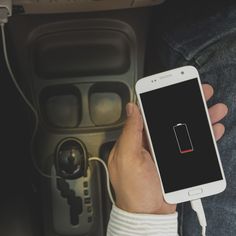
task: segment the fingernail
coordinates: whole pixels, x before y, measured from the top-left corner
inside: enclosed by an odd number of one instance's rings
[[[126,112],[128,117],[132,115],[133,111],[133,106],[130,102],[129,104],[127,104],[126,108]]]

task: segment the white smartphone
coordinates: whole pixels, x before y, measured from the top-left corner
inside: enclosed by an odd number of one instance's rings
[[[185,66],[141,79],[136,84],[136,92],[140,108],[143,118],[151,153],[161,180],[162,187],[164,198],[169,204],[179,203],[212,195],[222,192],[226,187],[226,181],[213,132],[198,72],[195,67],[189,66]]]

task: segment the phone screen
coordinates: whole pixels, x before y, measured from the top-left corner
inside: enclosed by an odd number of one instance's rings
[[[140,94],[141,99],[152,143],[159,169],[165,193],[168,193],[216,181],[223,179],[217,155],[204,106],[199,85],[197,78]]]

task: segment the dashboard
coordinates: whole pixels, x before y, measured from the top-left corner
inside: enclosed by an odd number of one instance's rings
[[[57,13],[76,12],[102,11],[107,10],[123,9],[134,8],[139,7],[152,6],[160,4],[166,0],[13,0],[14,5],[21,8],[24,13],[29,14]]]

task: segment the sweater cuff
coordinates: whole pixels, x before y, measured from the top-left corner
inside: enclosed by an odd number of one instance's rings
[[[130,236],[134,235],[136,236],[140,235],[157,236],[163,235],[168,236],[178,236],[177,232],[178,228],[177,219],[178,214],[177,213],[166,215],[142,214],[138,214],[130,213],[120,209],[113,205],[108,226],[107,232],[107,236]]]

